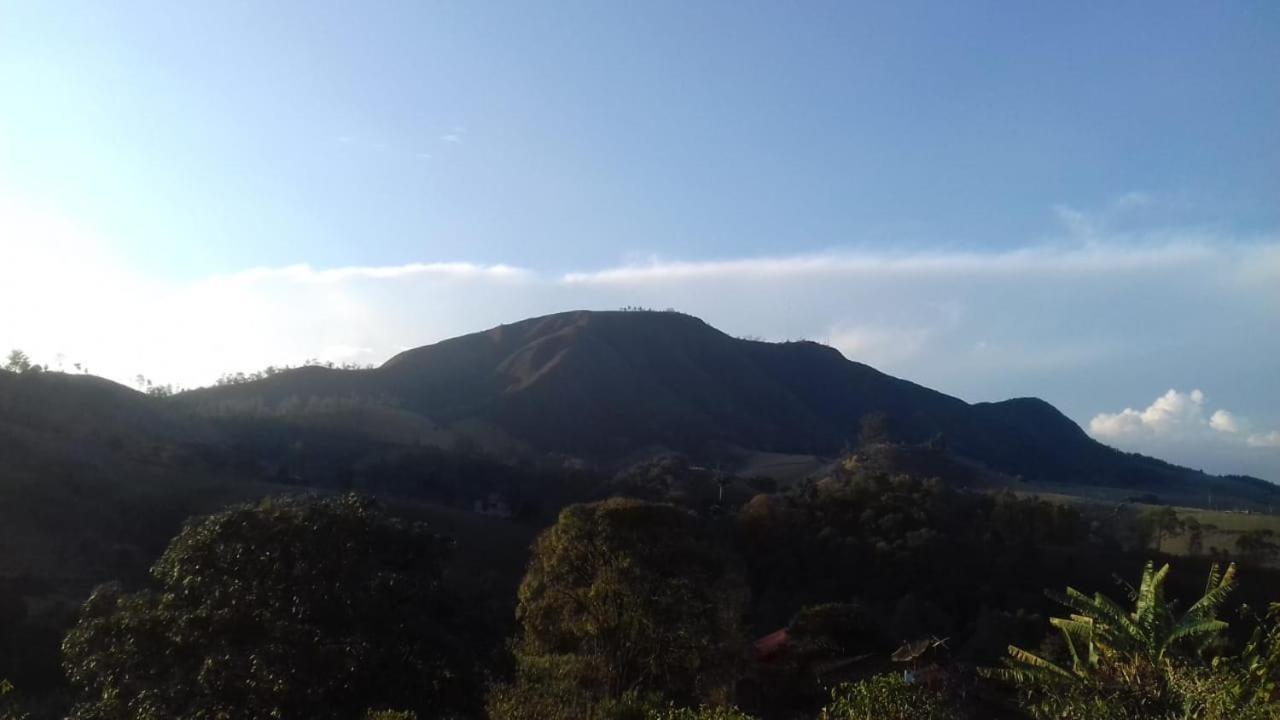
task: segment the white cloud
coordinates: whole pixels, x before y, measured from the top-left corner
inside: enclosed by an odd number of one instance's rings
[[[531,272],[525,269],[502,264],[484,265],[462,262],[441,263],[414,263],[386,266],[353,266],[324,269],[315,269],[306,263],[272,268],[267,267],[253,268],[230,275],[212,278],[213,282],[259,281],[277,279],[301,283],[338,283],[351,280],[395,279],[421,275],[455,278],[517,279],[531,277]]]
[[[1064,275],[1086,273],[1113,274],[1137,270],[1152,271],[1167,267],[1182,267],[1210,259],[1221,253],[1203,242],[1186,241],[1135,247],[1094,244],[1048,245],[991,253],[963,252],[924,252],[911,254],[877,253],[835,253],[815,255],[694,262],[652,260],[648,263],[627,265],[597,271],[567,273],[561,277],[565,284],[611,284],[615,285],[682,282],[723,278],[781,278],[882,276],[886,274],[921,277],[936,276],[955,276]]]
[[[1209,426],[1216,431],[1230,433],[1239,433],[1242,429],[1242,424],[1239,418],[1228,411],[1220,409],[1215,411],[1209,420]]]
[[[440,137],[441,141],[451,144],[460,144],[462,141],[462,135],[457,133],[447,133]]]
[[[1280,431],[1249,433],[1250,420],[1224,409],[1218,409],[1206,416],[1206,397],[1199,389],[1186,393],[1171,389],[1143,410],[1127,408],[1117,413],[1099,413],[1089,422],[1089,431],[1094,437],[1126,449],[1144,452],[1190,464],[1197,463],[1193,458],[1220,457],[1225,462],[1238,462],[1256,449],[1280,448]],[[1265,458],[1254,455],[1255,467],[1266,473],[1268,468],[1280,468],[1280,457]],[[1276,480],[1280,475],[1272,475]]]
[[[1185,394],[1172,388],[1143,410],[1127,408],[1115,414],[1100,413],[1090,421],[1090,430],[1094,435],[1107,438],[1119,438],[1142,434],[1157,436],[1170,436],[1209,427],[1209,422],[1205,420],[1203,408],[1205,399],[1203,393],[1197,389]]]
[[[1280,448],[1280,430],[1264,433],[1258,433],[1250,435],[1247,441],[1248,445],[1252,447],[1267,448]]]

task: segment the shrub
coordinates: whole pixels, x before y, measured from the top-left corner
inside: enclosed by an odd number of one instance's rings
[[[908,684],[900,674],[892,673],[879,675],[856,683],[850,683],[839,686],[832,692],[832,702],[821,711],[820,720],[922,720],[953,720],[961,716],[949,707],[944,696],[923,686]]]
[[[734,708],[723,706],[705,706],[698,708],[669,709],[653,713],[648,720],[755,720],[751,717]]]

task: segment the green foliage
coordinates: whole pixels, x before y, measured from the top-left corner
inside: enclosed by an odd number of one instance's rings
[[[1158,551],[1162,548],[1165,539],[1179,535],[1186,529],[1186,525],[1174,508],[1165,506],[1146,511],[1138,517],[1138,531],[1141,537],[1155,540],[1154,548]]]
[[[745,714],[735,708],[724,706],[705,706],[697,708],[691,708],[669,709],[653,713],[648,720],[754,720],[751,716]]]
[[[242,371],[224,373],[213,383],[217,387],[244,384],[273,377],[287,371],[299,369],[287,364],[279,366],[272,365],[257,371],[252,371],[247,373]],[[298,367],[319,367],[352,371],[373,369],[374,365],[349,362],[336,364],[332,361],[324,361],[314,358],[308,358]]]
[[[418,714],[406,711],[386,710],[381,710],[375,711],[371,710],[364,715],[362,720],[418,720]]]
[[[908,684],[901,674],[893,673],[879,675],[863,681],[841,685],[833,691],[831,703],[821,711],[820,720],[866,720],[870,718],[877,720],[952,720],[960,717],[941,694],[922,686]]]
[[[1043,588],[1058,578],[1060,553],[1045,552],[1052,547],[1070,548],[1076,556],[1107,551],[1090,540],[1088,528],[1075,509],[1005,493],[994,495],[960,492],[940,482],[883,474],[856,465],[839,468],[831,477],[796,486],[785,494],[755,497],[738,515],[738,548],[748,563],[751,586],[762,626],[781,626],[801,607],[858,599],[870,614],[892,621],[881,625],[893,644],[927,635],[953,636],[965,629],[957,620],[976,618],[983,608],[1038,607],[1043,601]]]
[[[516,683],[496,686],[491,690],[486,703],[487,715],[492,720],[647,720],[664,709],[667,704],[657,695],[630,691],[617,698],[602,698],[591,694],[574,683],[574,679],[542,674],[522,666],[520,680]]]
[[[868,609],[858,603],[826,603],[801,609],[792,619],[787,628],[789,636],[799,651],[819,654],[825,656],[854,654],[884,648],[885,642],[875,617]]]
[[[552,718],[611,717],[598,708],[611,703],[625,706],[608,710],[613,714],[642,705],[657,692],[680,704],[724,697],[743,645],[738,625],[745,606],[745,590],[728,557],[696,517],[674,506],[616,498],[595,504],[570,506],[561,513],[557,524],[543,533],[535,543],[529,569],[520,588],[517,616],[522,631],[516,646],[517,682],[495,690],[489,701],[491,718]]]
[[[1052,618],[1049,622],[1061,632],[1071,656],[1072,664],[1068,670],[1017,648],[1009,648],[1012,660],[1007,669],[993,672],[994,676],[1017,682],[1031,676],[1047,679],[1084,677],[1104,671],[1110,662],[1140,662],[1157,667],[1169,653],[1180,650],[1186,655],[1196,657],[1227,627],[1227,623],[1217,619],[1217,614],[1234,586],[1235,566],[1230,566],[1222,573],[1216,565],[1211,569],[1204,595],[1180,617],[1176,617],[1173,606],[1164,596],[1164,584],[1170,569],[1167,564],[1158,570],[1148,561],[1138,587],[1133,594],[1135,609],[1129,613],[1101,592],[1091,596],[1069,587],[1064,595],[1057,597],[1058,602],[1075,612],[1066,618]]]
[[[1073,612],[1068,616],[1050,619],[1062,635],[1070,663],[1060,663],[1011,645],[1005,668],[984,673],[1017,687],[1022,707],[1035,718],[1063,720],[1162,718],[1206,718],[1266,717],[1277,710],[1259,684],[1250,688],[1240,666],[1254,666],[1225,658],[1205,659],[1228,625],[1217,617],[1236,582],[1234,565],[1221,573],[1216,565],[1211,569],[1203,596],[1179,616],[1164,594],[1164,584],[1170,570],[1167,564],[1158,570],[1148,562],[1138,587],[1133,591],[1134,610],[1128,611],[1100,592],[1090,597],[1070,587],[1058,601]],[[1260,647],[1266,642],[1256,636]]]
[[[15,687],[6,679],[0,681],[0,720],[29,720],[29,715],[21,709],[21,707],[15,698]]]
[[[1234,658],[1215,658],[1214,670],[1230,673],[1233,679],[1231,687],[1237,696],[1247,701],[1264,702],[1280,698],[1280,603],[1272,603],[1264,616],[1257,621],[1249,639],[1240,655]]]
[[[187,525],[151,570],[156,590],[127,594],[115,586],[100,587],[92,595],[63,645],[67,674],[82,695],[71,716],[83,720],[160,720],[164,718],[352,718],[371,705],[408,709],[436,716],[465,706],[474,683],[467,658],[453,632],[459,612],[440,584],[441,566],[451,544],[423,527],[386,516],[373,502],[350,496],[326,499],[280,498],[237,507]]]
[[[1280,548],[1280,543],[1277,543],[1274,531],[1264,528],[1246,531],[1238,537],[1235,544],[1238,552],[1247,559],[1254,562],[1263,562],[1274,555]]]

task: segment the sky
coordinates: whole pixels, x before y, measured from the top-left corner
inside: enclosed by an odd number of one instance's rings
[[[194,387],[229,372],[317,359],[375,364],[406,348],[552,311],[639,306],[685,310],[736,336],[825,341],[853,359],[974,402],[1033,395],[1049,400],[1102,442],[1215,472],[1247,472],[1280,481],[1280,3],[1268,2],[999,3],[563,2],[0,2],[0,348],[20,347],[48,366]]]

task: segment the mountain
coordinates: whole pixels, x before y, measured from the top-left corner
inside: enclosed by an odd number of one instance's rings
[[[1028,480],[1184,494],[1197,498],[1211,489],[1220,497],[1272,498],[1278,488],[1255,478],[1220,478],[1106,447],[1049,404],[1031,397],[974,405],[849,360],[832,348],[811,342],[768,343],[731,337],[694,317],[674,312],[599,312],[577,311],[530,319],[403,352],[373,370],[345,370],[311,367],[289,370],[249,383],[210,387],[181,394],[173,401],[209,414],[247,412],[285,414],[303,407],[346,407],[346,428],[386,440],[392,436],[422,444],[473,444],[507,453],[558,454],[609,466],[670,450],[711,463],[752,452],[835,457],[856,440],[863,417],[883,415],[892,440],[902,443],[942,442],[953,454],[997,473]]]

